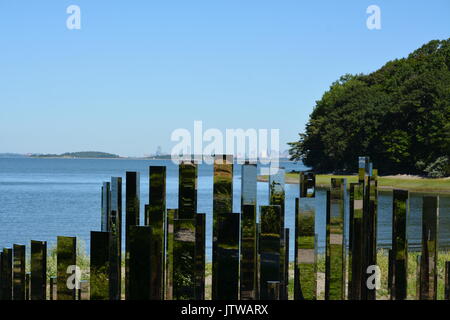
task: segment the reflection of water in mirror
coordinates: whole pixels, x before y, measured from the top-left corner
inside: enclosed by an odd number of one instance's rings
[[[89,159],[42,159],[20,158],[17,159],[0,159],[0,247],[10,247],[13,243],[29,245],[30,240],[47,240],[50,244],[55,243],[57,235],[76,236],[89,245],[91,230],[96,231],[100,230],[100,194],[103,181],[110,181],[111,176],[123,176],[123,194],[125,198],[125,171],[141,171],[141,224],[143,220],[144,205],[148,202],[148,165],[167,165],[167,208],[176,208],[178,204],[178,167],[168,161]],[[201,165],[199,169],[198,194],[198,212],[206,213],[207,217],[206,221],[207,233],[206,237],[207,259],[211,257],[213,167],[208,165]],[[380,191],[378,214],[378,242],[380,247],[389,247],[391,239],[392,193]],[[421,226],[422,194],[412,192],[410,202],[410,213],[408,229],[409,244],[412,249],[420,248]],[[440,196],[440,215],[439,234],[440,248],[450,248],[450,194]],[[286,227],[290,229],[290,257],[293,261],[294,237],[294,215],[295,199],[299,194],[298,184],[286,184]],[[326,206],[324,190],[316,190],[316,232],[319,236],[319,248],[323,251],[325,239],[325,210]],[[240,212],[241,165],[234,165],[234,200],[233,207],[235,212]],[[258,205],[267,205],[269,192],[267,183],[259,182],[257,187],[258,193]],[[284,162],[279,165],[285,167],[287,173],[293,170],[306,170],[300,163]],[[123,216],[125,203],[123,198]]]

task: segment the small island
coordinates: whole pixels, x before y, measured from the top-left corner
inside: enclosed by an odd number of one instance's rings
[[[115,154],[108,153],[96,151],[84,151],[80,152],[69,152],[61,154],[34,154],[30,155],[30,157],[35,158],[100,158],[104,159],[106,158],[111,159],[109,158],[115,159],[120,158],[120,156]]]

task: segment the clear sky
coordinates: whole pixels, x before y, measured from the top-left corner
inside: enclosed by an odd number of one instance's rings
[[[375,70],[391,59],[403,57],[431,39],[444,39],[450,37],[450,0],[411,1],[407,0],[347,0],[343,1],[257,0],[188,0],[140,1],[62,0],[46,1],[0,0],[0,152],[37,153],[60,153],[70,151],[95,150],[117,153],[126,156],[140,156],[154,152],[159,145],[168,153],[174,144],[170,139],[171,132],[179,127],[193,130],[193,120],[202,120],[204,128],[231,128],[280,129],[281,149],[287,149],[285,143],[297,139],[297,134],[303,130],[315,103],[336,79],[346,73],[367,73]],[[370,30],[366,27],[367,7],[374,4],[381,8],[381,30]],[[81,8],[81,30],[68,30],[66,8],[73,4]]]

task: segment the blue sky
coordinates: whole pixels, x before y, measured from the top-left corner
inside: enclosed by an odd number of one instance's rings
[[[297,139],[297,134],[303,130],[315,103],[336,79],[346,73],[367,73],[375,70],[391,59],[403,57],[431,39],[444,39],[450,37],[450,1],[363,0],[345,1],[254,0],[106,1],[96,0],[46,1],[0,0],[0,152],[20,152],[60,153],[68,151],[97,150],[133,156],[153,153],[159,145],[167,153],[175,143],[170,141],[171,132],[179,127],[193,130],[193,120],[203,120],[203,128],[231,128],[280,129],[281,149],[287,149],[285,143]],[[366,8],[373,3],[381,8],[382,30],[368,30],[366,26]],[[81,30],[67,30],[66,25],[66,8],[73,3],[81,8]]]

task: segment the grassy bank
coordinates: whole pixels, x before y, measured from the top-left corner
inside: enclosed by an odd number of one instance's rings
[[[381,274],[381,287],[377,292],[377,299],[382,300],[390,299],[387,285],[388,281],[388,250],[380,249],[377,255],[377,263],[380,268]],[[416,252],[408,252],[408,300],[416,300],[416,284],[417,258],[420,253]],[[438,254],[438,299],[443,301],[444,295],[444,281],[445,261],[450,261],[450,251],[440,251]],[[324,300],[325,276],[325,254],[319,254],[317,258],[317,292],[319,300]],[[89,257],[86,253],[82,244],[77,253],[77,263],[80,267],[82,271],[82,280],[89,280]],[[56,276],[56,248],[50,248],[47,262],[48,270],[47,274],[48,278]],[[211,300],[211,287],[212,263],[206,263],[205,269],[205,295],[207,300]],[[289,268],[289,299],[293,299],[294,277],[294,263],[291,262]],[[122,276],[124,276],[124,261],[122,261]],[[30,271],[29,261],[27,261],[27,272]],[[124,289],[124,281],[122,281],[122,286]],[[348,271],[348,261],[346,268]]]
[[[427,192],[450,193],[450,178],[434,179],[403,175],[399,175],[397,176],[380,176],[378,179],[378,185],[381,190],[387,190],[395,188],[398,189],[405,189],[416,192]],[[356,175],[330,175],[326,174],[324,175],[316,175],[316,184],[317,188],[329,188],[330,184],[331,178],[346,178],[348,184],[357,182],[358,178]],[[299,181],[299,173],[286,173],[286,183],[293,184],[297,184]],[[268,182],[268,176],[259,176],[257,181]]]
[[[388,300],[390,296],[388,290],[388,250],[379,249],[377,256],[377,263],[380,268],[381,274],[381,288],[377,292],[377,300]],[[408,300],[416,300],[416,284],[417,258],[420,253],[416,252],[408,252],[408,284],[407,286]],[[444,300],[444,280],[445,261],[450,261],[450,252],[442,251],[438,255],[438,300]],[[318,272],[317,277],[317,288],[318,300],[324,300],[325,292],[325,254],[318,254],[318,264],[317,268]],[[206,266],[206,299],[210,299],[211,295],[211,265],[209,262]],[[294,264],[291,261],[289,271],[289,284],[288,288],[289,292],[289,299],[293,299],[294,277]],[[348,263],[346,268],[348,271]]]

